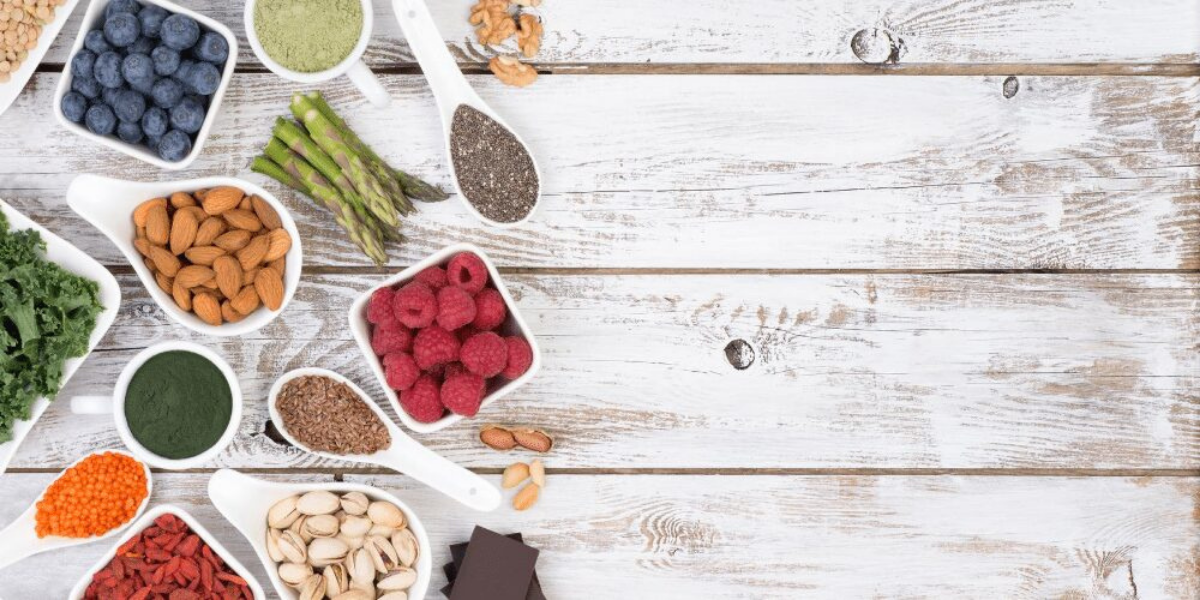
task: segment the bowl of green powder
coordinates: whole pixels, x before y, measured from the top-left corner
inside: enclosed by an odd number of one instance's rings
[[[242,417],[243,401],[236,374],[224,359],[208,348],[187,342],[165,342],[146,348],[132,359],[120,373],[112,397],[74,397],[71,403],[72,412],[84,414],[114,414],[119,436],[135,456],[146,463],[159,468],[179,470],[199,467],[214,458],[228,446],[237,432]]]
[[[288,80],[308,84],[324,82],[346,74],[372,103],[380,107],[390,104],[390,95],[362,60],[370,38],[373,25],[373,7],[370,0],[246,0],[244,17],[248,40],[256,56],[269,70]]]

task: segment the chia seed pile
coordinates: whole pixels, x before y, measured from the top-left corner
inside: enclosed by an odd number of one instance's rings
[[[371,454],[390,447],[390,435],[385,425],[357,393],[345,384],[324,376],[305,376],[290,380],[282,387],[276,399],[276,406],[287,432],[304,445],[314,450],[342,455],[351,454]]]
[[[508,223],[521,220],[533,210],[538,196],[540,183],[531,158],[527,151],[509,130],[478,110],[461,104],[455,112],[451,127],[450,148],[458,183],[466,199],[484,216],[494,221]]]

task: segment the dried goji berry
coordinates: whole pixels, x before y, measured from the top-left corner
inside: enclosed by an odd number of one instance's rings
[[[200,544],[200,540],[199,536],[193,534],[189,536],[180,544],[175,548],[175,552],[181,556],[190,557],[194,555]]]
[[[231,573],[220,572],[216,574],[218,579],[227,582],[234,584],[236,586],[246,586],[247,582],[241,577]]]
[[[147,586],[141,588],[132,595],[128,600],[144,600],[149,597],[151,592],[151,588]]]

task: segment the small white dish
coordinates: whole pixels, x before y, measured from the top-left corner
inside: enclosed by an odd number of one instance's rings
[[[301,368],[286,373],[275,382],[268,395],[269,416],[286,440],[296,447],[326,458],[379,465],[405,474],[475,510],[490,512],[502,503],[500,491],[481,477],[420,444],[398,428],[365,392],[350,380],[333,371],[317,368]],[[301,376],[324,376],[345,384],[369,407],[384,424],[391,437],[391,447],[370,455],[342,455],[314,450],[299,441],[287,430],[276,405],[277,395],[287,382]]]
[[[152,478],[150,470],[145,463],[139,461],[145,471],[147,494],[140,504],[133,517],[126,523],[118,526],[101,535],[84,538],[73,538],[57,536],[38,538],[35,530],[37,505],[45,494],[44,490],[27,510],[0,532],[0,569],[33,555],[53,550],[90,543],[112,537],[127,527],[129,522],[134,522],[147,506],[152,493]],[[137,459],[128,453],[120,450],[100,450],[82,457],[65,469],[55,480],[88,457],[107,452],[119,453]]]
[[[71,600],[81,600],[96,573],[103,569],[114,557],[118,549],[137,534],[153,525],[156,519],[165,514],[170,514],[179,518],[239,576],[245,580],[256,598],[265,599],[265,594],[261,585],[249,570],[231,553],[204,527],[191,515],[178,506],[171,504],[161,504],[148,511],[133,523],[126,532],[80,579],[67,597]]]
[[[202,127],[195,135],[191,152],[183,159],[177,162],[166,161],[144,146],[125,142],[114,136],[101,136],[91,132],[85,126],[69,121],[61,111],[62,98],[71,90],[71,62],[77,52],[83,47],[86,35],[98,25],[109,2],[102,0],[93,0],[83,16],[81,27],[59,80],[54,99],[53,110],[59,123],[69,131],[113,149],[163,169],[178,170],[187,168],[201,153],[218,114],[224,96],[228,88],[235,70],[238,47],[237,38],[230,29],[216,20],[174,3],[164,0],[138,0],[145,5],[155,5],[175,14],[182,14],[192,18],[205,30],[216,32],[226,39],[229,49],[229,55],[223,68],[220,86],[211,98]]]
[[[46,258],[72,273],[89,278],[98,284],[99,292],[98,296],[103,308],[96,318],[96,322],[88,343],[88,351],[81,356],[69,359],[64,364],[61,385],[65,385],[99,343],[115,320],[121,301],[120,287],[114,276],[98,262],[74,246],[39,225],[0,200],[0,210],[7,219],[11,230],[31,229],[37,231],[46,245]],[[0,475],[4,472],[21,444],[37,421],[49,406],[53,398],[41,396],[31,407],[29,420],[16,422],[13,427],[13,439],[0,445]]]
[[[4,113],[20,94],[63,28],[78,4],[80,0],[69,0],[64,4],[56,9],[54,20],[42,28],[36,47],[29,52],[26,59],[18,70],[12,73],[9,81],[5,83],[0,83],[0,114]]]
[[[257,330],[271,322],[286,309],[297,289],[302,267],[302,246],[299,232],[288,210],[275,196],[259,186],[244,180],[228,177],[217,177],[165,182],[135,182],[81,174],[72,181],[67,191],[67,204],[78,214],[101,231],[120,249],[132,266],[150,295],[169,317],[189,329],[202,334],[223,337],[241,336]],[[133,210],[147,199],[168,196],[174,192],[211,188],[220,186],[232,186],[261,197],[276,210],[292,240],[292,246],[287,255],[284,282],[285,293],[280,310],[274,311],[261,307],[240,321],[216,326],[205,323],[195,315],[179,308],[172,297],[161,289],[133,244],[136,234],[132,218]]]
[[[489,391],[481,403],[480,411],[530,381],[541,367],[541,353],[537,342],[522,316],[494,264],[482,250],[473,244],[459,243],[442,249],[360,295],[351,307],[349,314],[350,327],[354,337],[393,408],[408,428],[419,433],[434,433],[461,421],[464,417],[449,412],[439,420],[431,423],[422,423],[412,418],[403,408],[395,391],[388,386],[382,364],[371,346],[371,325],[366,318],[366,311],[371,297],[377,289],[388,287],[396,287],[409,281],[426,268],[433,266],[445,266],[453,256],[463,252],[472,253],[480,257],[487,268],[491,284],[499,291],[507,306],[508,318],[496,332],[506,336],[517,335],[524,338],[530,345],[533,357],[530,368],[517,379],[505,382],[498,387]]]
[[[516,131],[482,100],[463,75],[439,31],[424,0],[393,0],[393,9],[410,48],[417,59],[434,95],[442,120],[445,140],[446,162],[450,169],[453,183],[460,199],[470,212],[487,225],[499,228],[510,228],[519,226],[529,220],[541,205],[544,180],[536,159],[529,146]],[[461,104],[475,109],[489,117],[508,130],[525,149],[533,163],[538,182],[538,196],[531,211],[521,219],[513,222],[498,222],[482,215],[463,194],[458,180],[450,147],[451,130],[455,111]]]
[[[421,521],[409,506],[394,495],[372,486],[341,482],[298,484],[269,482],[246,475],[234,470],[222,469],[213,474],[209,481],[208,490],[213,506],[240,531],[255,550],[279,597],[288,600],[299,600],[298,590],[285,585],[278,577],[278,565],[270,557],[266,549],[267,517],[268,511],[276,502],[290,496],[316,490],[324,490],[336,493],[361,492],[371,499],[391,502],[404,512],[409,528],[417,539],[419,546],[415,569],[418,575],[416,583],[406,592],[410,600],[419,600],[425,597],[431,580],[433,549],[430,544],[428,535]]]
[[[201,467],[221,453],[231,442],[238,432],[243,412],[243,398],[236,373],[223,358],[208,348],[192,343],[175,341],[156,344],[142,350],[124,367],[119,376],[112,396],[76,396],[71,399],[71,410],[76,414],[112,414],[122,441],[140,461],[156,467],[172,470],[181,470]],[[147,449],[133,436],[125,415],[124,404],[129,384],[135,374],[149,359],[168,351],[181,351],[194,353],[208,360],[222,372],[230,390],[232,406],[230,420],[222,435],[212,447],[195,456],[182,459],[171,459],[160,456]]]
[[[390,94],[362,59],[371,37],[374,16],[372,0],[361,0],[363,18],[362,29],[359,40],[354,48],[340,63],[329,69],[318,72],[300,72],[285,67],[269,56],[258,38],[254,22],[254,16],[257,0],[246,0],[244,11],[244,23],[250,45],[257,58],[272,72],[287,80],[307,84],[323,83],[345,74],[375,106],[385,107],[391,104]]]

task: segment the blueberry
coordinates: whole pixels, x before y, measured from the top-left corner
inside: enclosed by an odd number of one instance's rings
[[[180,102],[169,110],[171,124],[173,128],[188,133],[195,133],[202,127],[205,117],[205,109],[203,103],[196,96],[186,96]]]
[[[129,88],[122,87],[120,88],[103,88],[101,94],[101,101],[110,107],[114,107],[116,105],[119,92],[120,92]]]
[[[61,102],[61,109],[64,116],[70,121],[75,123],[79,123],[83,121],[88,107],[88,100],[85,96],[78,92],[72,91],[64,95]]]
[[[195,20],[183,14],[173,14],[163,21],[160,30],[160,36],[164,44],[177,50],[185,50],[195,45],[200,35],[199,27]]]
[[[156,74],[164,77],[169,76],[176,72],[180,65],[180,55],[178,51],[169,47],[160,45],[153,50],[150,55],[154,65],[154,69]]]
[[[96,80],[102,85],[113,88],[120,87],[124,82],[121,73],[121,66],[122,60],[120,55],[112,50],[99,55],[95,62],[93,73]]]
[[[88,130],[99,135],[110,135],[115,129],[117,120],[112,109],[104,105],[93,105],[87,111],[85,115],[85,123]]]
[[[92,76],[88,75],[86,76],[77,76],[72,78],[71,85],[71,90],[79,93],[89,99],[94,99],[100,96],[102,87]]]
[[[172,162],[177,162],[184,159],[191,151],[192,145],[190,137],[182,131],[175,129],[163,135],[157,146],[159,156],[163,159]]]
[[[119,48],[124,48],[134,43],[141,34],[140,23],[135,15],[128,13],[117,13],[108,18],[103,26],[105,39],[112,45]]]
[[[139,92],[132,90],[122,90],[117,92],[115,99],[116,100],[112,107],[119,120],[123,122],[136,123],[141,119],[146,108],[145,97]]]
[[[213,64],[206,62],[198,62],[190,69],[185,82],[191,90],[195,93],[206,96],[214,94],[221,84],[221,72]]]
[[[122,63],[121,72],[123,79],[131,84],[139,82],[143,82],[152,83],[155,78],[155,74],[152,60],[147,54],[141,54],[131,53],[124,58]]]
[[[135,122],[131,123],[122,121],[117,125],[117,135],[121,140],[131,144],[137,144],[143,140],[144,136],[141,127]]]
[[[146,5],[138,14],[143,34],[152,38],[159,38],[162,22],[171,14],[161,7],[153,5]]]
[[[173,79],[169,78],[161,78],[154,83],[152,88],[151,97],[155,105],[162,108],[167,109],[174,107],[180,102],[184,94],[184,90],[182,85]]]
[[[112,48],[105,39],[103,31],[98,29],[87,32],[84,44],[85,48],[98,55],[112,50]]]
[[[156,46],[158,42],[144,35],[137,39],[127,50],[127,52],[149,55]]]
[[[153,85],[156,80],[154,77],[148,79],[135,81],[129,84],[129,87],[138,92],[144,95],[150,95],[153,91]]]
[[[142,9],[141,5],[135,0],[111,0],[105,8],[104,13],[105,19],[110,18],[114,15],[120,13],[125,13],[136,14]]]
[[[152,136],[147,133],[144,145],[153,153],[156,155],[158,154],[158,149],[160,141],[162,136]]]
[[[215,32],[210,31],[203,34],[199,41],[193,49],[193,55],[200,60],[208,62],[218,66],[223,65],[229,54],[229,46],[225,37]]]
[[[141,121],[141,127],[147,136],[154,138],[159,138],[167,131],[169,124],[169,118],[166,111],[159,107],[152,106],[145,111]]]
[[[78,51],[72,59],[70,71],[73,76],[92,76],[95,62],[97,55],[86,48]]]

